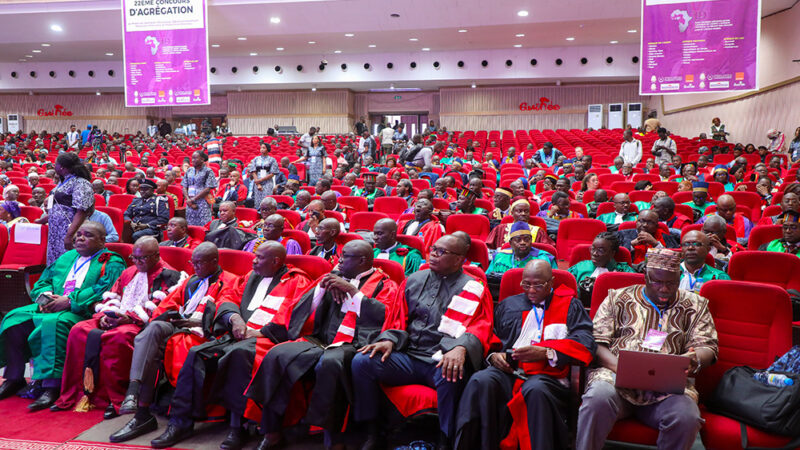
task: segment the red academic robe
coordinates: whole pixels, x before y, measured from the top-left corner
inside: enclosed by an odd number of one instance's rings
[[[431,217],[431,220],[427,222],[421,227],[417,231],[415,235],[423,240],[425,252],[424,257],[428,259],[428,251],[436,241],[444,235],[440,222],[435,217]],[[408,222],[410,221],[406,220],[399,223],[398,226],[399,230],[403,230]]]

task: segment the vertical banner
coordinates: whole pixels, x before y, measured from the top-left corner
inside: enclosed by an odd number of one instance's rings
[[[698,93],[754,90],[758,88],[757,77],[757,68],[760,33],[760,0],[642,0],[641,29],[640,95],[661,94]]]
[[[206,0],[122,0],[123,41],[126,107],[150,106],[206,105],[210,103],[208,71],[208,48]]]

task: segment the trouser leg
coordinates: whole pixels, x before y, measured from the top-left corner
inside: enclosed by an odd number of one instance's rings
[[[601,450],[607,437],[617,420],[630,415],[631,411],[630,404],[619,396],[614,386],[604,381],[596,381],[590,385],[582,399],[582,404],[579,410],[576,445],[576,450]]]
[[[476,373],[470,378],[465,387],[460,399],[457,413],[455,443],[455,449],[467,450],[473,448],[496,449],[502,439],[507,433],[511,420],[506,404],[510,400],[515,378],[493,367],[491,367]]]
[[[24,375],[25,365],[30,355],[27,339],[34,329],[33,320],[29,320],[8,328],[5,332],[5,346],[6,368],[3,376],[7,380],[11,380],[15,381],[24,379]]]
[[[146,406],[153,402],[155,391],[155,387],[159,371],[163,365],[163,360],[166,342],[176,329],[171,323],[164,321],[153,321],[145,327],[143,331],[134,338],[134,349],[131,366],[130,380],[140,382],[141,386],[139,396],[140,404]]]
[[[392,352],[385,362],[381,362],[381,355],[379,354],[372,358],[363,354],[357,354],[351,364],[354,393],[354,418],[358,421],[371,421],[379,418],[379,410],[383,396],[379,384],[385,384],[394,386],[420,383],[424,378],[419,374],[414,373],[412,362],[413,358],[404,353]]]
[[[657,447],[664,450],[683,449],[687,450],[691,448],[704,421],[701,417],[699,409],[695,401],[686,395],[672,395],[661,401],[651,405],[634,407],[635,417],[647,425],[660,431],[657,443]]]
[[[181,428],[186,428],[192,425],[193,418],[203,416],[205,404],[203,396],[203,390],[210,365],[216,362],[226,344],[218,341],[212,341],[191,348],[180,370],[170,406],[169,415],[170,422]]]
[[[566,449],[568,445],[568,431],[566,421],[566,415],[569,393],[568,389],[549,376],[545,375],[534,375],[524,382],[521,388],[522,395],[526,402],[528,427],[530,431],[531,448],[540,450],[555,449]]]
[[[455,435],[456,411],[461,394],[470,376],[469,372],[465,373],[462,379],[454,381],[448,381],[443,377],[441,368],[437,368],[435,363],[428,363],[418,360],[413,360],[415,371],[425,373],[427,381],[426,385],[436,389],[437,393],[437,407],[440,425],[440,429],[447,437],[452,439]],[[466,366],[463,370],[467,371]]]

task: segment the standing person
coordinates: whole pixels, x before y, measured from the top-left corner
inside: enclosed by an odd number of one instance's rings
[[[275,183],[275,176],[281,171],[278,164],[274,157],[270,156],[271,146],[265,142],[260,143],[260,155],[254,158],[250,163],[246,169],[247,176],[254,173],[254,178],[251,187],[254,205],[260,205],[262,200],[266,197],[273,194]]]
[[[365,120],[363,116],[361,116],[358,122],[356,122],[354,126],[355,134],[359,136],[363,135],[364,132],[368,131],[368,129],[365,123]]]
[[[659,139],[654,142],[652,149],[652,153],[656,157],[655,161],[659,167],[662,163],[671,164],[673,156],[677,155],[677,147],[675,141],[669,137],[666,128],[658,128],[658,135]]]
[[[301,150],[306,151],[311,147],[312,140],[316,133],[316,127],[310,127],[309,132],[301,136],[302,137],[298,140],[298,144],[301,148]]]
[[[56,259],[68,250],[73,248],[73,237],[78,229],[87,217],[87,212],[94,204],[94,196],[90,181],[91,176],[76,153],[63,153],[57,157],[55,167],[56,172],[62,181],[53,190],[51,194],[53,201],[47,220],[48,225],[47,262],[48,266],[54,263]]]
[[[727,137],[729,133],[725,131],[725,125],[721,123],[720,118],[716,117],[712,119],[712,125],[710,129],[712,139],[719,141],[727,142]]]
[[[77,151],[79,147],[80,141],[81,141],[80,134],[77,130],[76,126],[74,124],[70,126],[70,130],[67,134],[66,139],[67,137],[67,145],[69,150]]]
[[[776,129],[770,129],[767,134],[767,138],[771,141],[768,146],[768,151],[771,153],[784,153],[785,151],[784,147],[785,143],[785,134]]]
[[[199,150],[193,153],[192,158],[192,166],[187,171],[181,183],[183,188],[183,193],[186,200],[186,218],[188,225],[199,226],[204,226],[212,220],[212,210],[210,202],[208,198],[212,188],[216,188],[218,184],[213,171],[206,166],[206,162],[209,158],[203,151]]]
[[[81,132],[81,146],[85,145],[88,142],[91,135],[92,127],[92,125],[88,124],[90,125],[87,125],[86,129]]]
[[[380,131],[381,139],[381,148],[384,155],[388,155],[392,153],[393,145],[392,141],[394,136],[395,131],[391,126],[386,126]]]
[[[634,166],[638,164],[641,160],[643,152],[642,151],[642,142],[632,137],[633,133],[631,129],[626,129],[623,134],[624,138],[620,148],[619,157],[621,157],[624,165],[625,162]],[[620,169],[622,164],[620,164]]]
[[[296,164],[302,162],[306,162],[308,182],[309,186],[314,186],[320,177],[324,174],[326,167],[326,160],[327,154],[325,149],[319,136],[314,136],[309,139],[309,144],[303,151],[303,156],[292,163]]]
[[[661,123],[657,118],[657,112],[654,110],[649,113],[647,118],[644,123],[644,130],[646,134],[650,132],[655,131],[661,127]]]
[[[789,155],[791,159],[792,163],[794,163],[800,160],[800,127],[798,127],[795,132],[793,140],[789,143]]]
[[[209,157],[209,162],[220,165],[222,163],[223,155],[222,142],[215,136],[214,132],[210,132],[208,139],[204,144],[206,150]]]
[[[158,126],[156,125],[154,120],[151,120],[150,123],[147,128],[147,133],[148,137],[152,138],[156,137],[155,136],[158,132]]]

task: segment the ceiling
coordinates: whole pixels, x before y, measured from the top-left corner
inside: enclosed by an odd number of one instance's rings
[[[516,44],[528,48],[598,45],[633,44],[638,42],[640,0],[617,0],[613,2],[592,0],[436,0],[405,0],[401,2],[383,0],[209,0],[209,41],[211,58],[221,58],[280,55],[318,55],[325,57],[335,52],[360,54],[417,52],[426,48],[432,51],[448,51],[513,48]],[[37,61],[120,61],[122,56],[120,8],[119,0],[19,0],[0,0],[0,41],[5,44],[0,55],[0,62]],[[798,0],[763,0],[762,16],[793,6]],[[64,31],[51,31],[51,25],[60,25]],[[524,9],[530,14],[521,18],[517,12]],[[271,23],[271,17],[279,17],[280,23]]]

